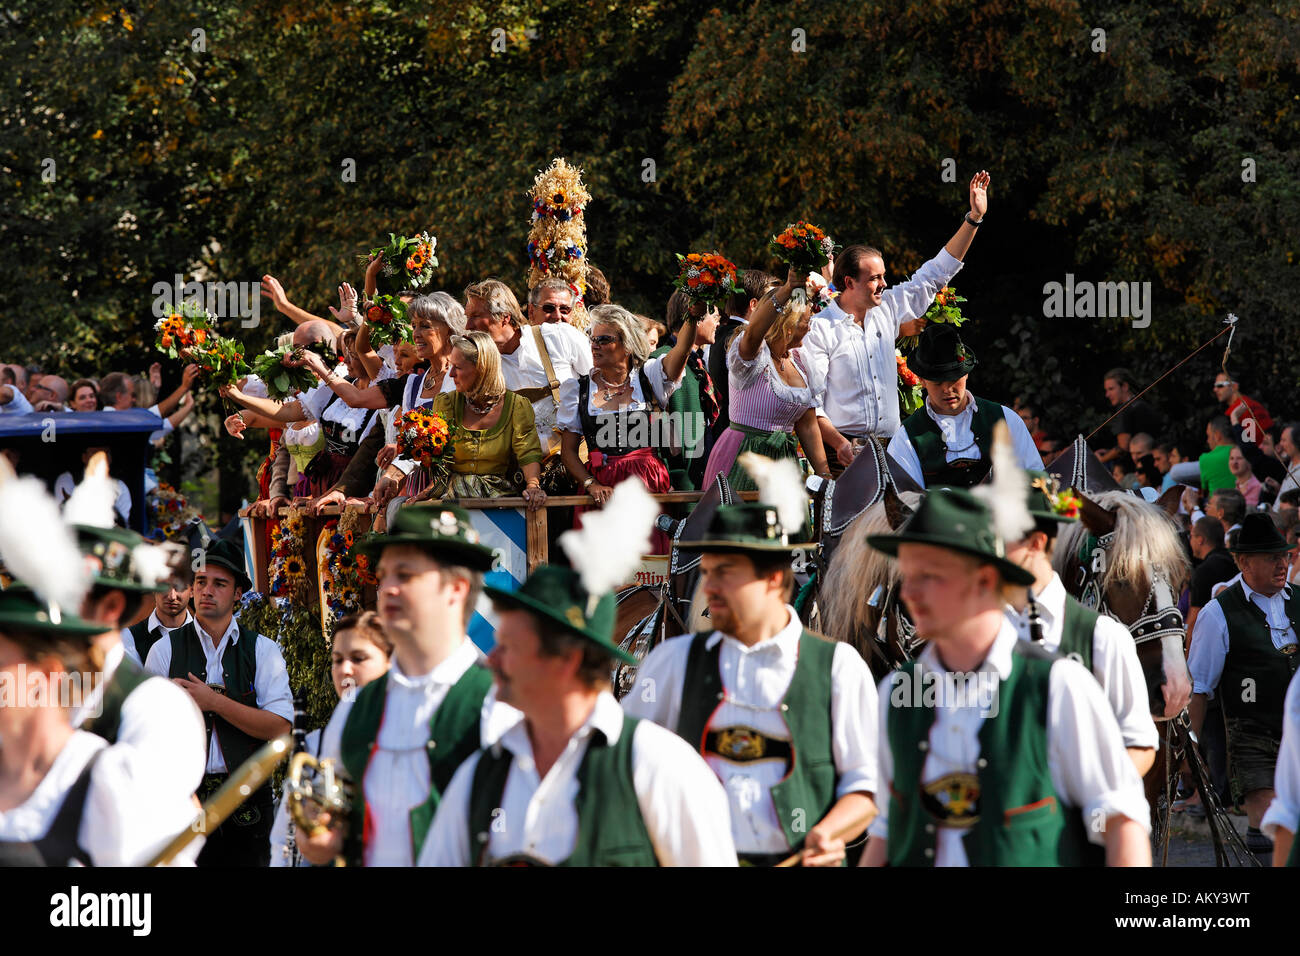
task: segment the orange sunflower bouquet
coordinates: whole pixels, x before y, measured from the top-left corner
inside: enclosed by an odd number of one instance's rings
[[[216,317],[200,306],[191,302],[187,302],[174,309],[156,323],[154,328],[157,333],[156,347],[170,358],[177,359],[183,349],[202,349],[215,334]]]
[[[411,237],[389,234],[389,241],[387,245],[375,248],[359,258],[364,262],[369,262],[376,256],[382,255],[384,263],[380,275],[381,289],[386,285],[390,291],[417,290],[431,282],[434,271],[440,264],[435,254],[437,240],[426,231]]]
[[[370,342],[373,348],[388,344],[410,343],[413,339],[412,327],[408,316],[406,304],[397,296],[389,295],[379,295],[365,305],[364,312],[365,321],[370,331]]]
[[[701,303],[707,308],[721,308],[728,298],[739,290],[736,267],[731,261],[715,253],[692,253],[684,256],[678,253],[679,273],[674,282],[674,287],[686,294],[691,301]]]
[[[453,447],[452,431],[444,419],[426,409],[414,409],[405,413],[397,420],[397,444],[399,455],[415,460],[434,473],[449,473]]]
[[[821,270],[835,255],[835,243],[819,227],[804,221],[789,224],[784,231],[772,237],[769,242],[769,251],[783,262],[801,272],[815,272]]]

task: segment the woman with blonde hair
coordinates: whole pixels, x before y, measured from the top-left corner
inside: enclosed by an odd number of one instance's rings
[[[789,303],[795,289],[805,288],[806,276],[790,270],[785,284],[762,298],[744,329],[732,339],[727,348],[730,398],[730,426],[718,436],[705,468],[704,488],[720,473],[726,475],[734,490],[755,490],[753,479],[737,462],[742,452],[751,451],[772,459],[797,457],[800,444],[816,475],[830,476],[815,411],[820,384],[811,380],[811,369],[796,352],[811,323],[811,309]]]
[[[446,421],[452,436],[453,456],[450,471],[446,476],[433,476],[425,489],[412,500],[417,501],[445,497],[466,498],[523,495],[532,511],[541,506],[547,497],[540,486],[542,452],[535,429],[534,414],[530,402],[505,387],[501,369],[501,356],[490,335],[482,331],[452,336],[449,372],[456,389],[436,396],[431,410]]]

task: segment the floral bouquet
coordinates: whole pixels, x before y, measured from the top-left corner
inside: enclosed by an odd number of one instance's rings
[[[835,243],[820,228],[808,222],[800,221],[787,226],[785,230],[769,240],[769,251],[783,262],[800,272],[818,272],[831,260],[835,252]]]
[[[292,508],[285,517],[272,527],[269,572],[271,595],[275,597],[305,597],[307,588],[306,563],[303,554],[304,527],[303,512]]]
[[[307,392],[317,384],[315,375],[306,367],[285,365],[284,360],[300,353],[301,350],[288,345],[282,345],[276,349],[266,351],[252,362],[252,372],[265,384],[268,396],[281,403],[294,394]]]
[[[680,265],[679,272],[673,286],[684,293],[693,302],[701,303],[707,308],[721,308],[729,297],[739,290],[736,266],[722,255],[692,253],[685,256],[677,253],[676,257]]]
[[[380,295],[366,305],[364,311],[365,320],[370,332],[370,344],[376,349],[385,344],[396,345],[400,343],[409,343],[413,341],[413,334],[405,303],[398,296]]]
[[[809,304],[814,316],[827,308],[838,295],[839,291],[832,291],[828,285],[817,285],[809,294]]]
[[[431,469],[451,467],[449,460],[452,450],[452,434],[447,422],[440,416],[425,409],[414,409],[405,413],[397,420],[397,444],[399,455],[412,459]]]
[[[177,359],[183,349],[203,349],[210,337],[215,338],[216,317],[196,303],[185,302],[157,322],[154,327],[157,334],[156,347],[173,359]]]
[[[399,290],[416,290],[426,285],[432,280],[433,272],[440,265],[435,253],[437,240],[426,231],[411,237],[399,236],[391,234],[387,245],[373,249],[366,255],[358,258],[367,263],[377,256],[382,256],[384,262],[380,275],[390,280],[386,285],[394,286]]]
[[[896,358],[898,378],[898,391],[901,416],[905,418],[920,409],[924,400],[924,388],[919,377],[908,367],[905,357],[896,349]]]
[[[187,543],[194,520],[200,517],[198,511],[190,506],[186,498],[166,482],[160,482],[147,497],[146,503],[153,539],[175,541]]]
[[[954,287],[945,286],[937,292],[934,300],[922,317],[929,323],[950,324],[960,327],[968,318],[960,311],[959,304],[968,300],[958,295]],[[920,336],[905,336],[900,341],[901,347],[909,350],[917,344]]]
[[[220,336],[209,337],[206,346],[197,346],[191,352],[192,357],[209,382],[215,386],[232,385],[249,374],[249,370],[244,360],[244,346],[233,339]]]

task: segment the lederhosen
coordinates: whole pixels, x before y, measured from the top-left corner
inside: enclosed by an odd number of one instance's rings
[[[117,741],[121,723],[122,709],[128,696],[151,677],[129,657],[124,655],[104,689],[100,714],[83,722],[81,729],[99,736],[111,744]]]
[[[618,741],[611,747],[602,731],[594,731],[576,775],[578,790],[574,804],[579,823],[575,847],[569,857],[557,865],[568,867],[605,866],[658,866],[658,861],[633,787],[633,738],[638,720],[625,715]],[[487,851],[496,811],[500,808],[514,754],[499,745],[483,752],[475,769],[470,796],[468,822],[473,866],[487,865]],[[497,866],[524,866],[545,865],[533,858],[520,855],[490,862]]]
[[[946,448],[941,431],[924,406],[905,420],[903,425],[919,461],[927,488],[943,486],[961,488],[973,487],[983,481],[991,469],[990,449],[994,425],[1004,419],[1003,407],[998,403],[972,396],[976,404],[971,427],[973,438],[981,454],[979,459],[960,458],[948,463],[946,459]]]
[[[1047,722],[1051,667],[1059,656],[1031,642],[1017,641],[1013,648],[1011,672],[998,688],[998,712],[984,718],[978,736],[980,747],[976,773],[952,773],[925,784],[923,774],[936,712],[932,705],[890,707],[887,732],[895,769],[889,803],[888,860],[892,866],[935,866],[938,828],[948,826],[968,829],[962,838],[970,866],[1077,866],[1104,863],[1104,851],[1089,842],[1078,810],[1063,803],[1051,779]],[[917,660],[903,664],[903,680],[918,681]]]
[[[417,861],[442,794],[459,765],[480,747],[480,724],[483,702],[493,682],[490,671],[477,664],[468,669],[451,688],[431,718],[426,748],[429,762],[431,789],[426,801],[410,810],[413,861]],[[370,839],[371,819],[364,788],[365,775],[377,744],[377,738],[385,708],[388,677],[386,673],[361,688],[346,719],[341,735],[340,752],[342,763],[352,782],[353,792],[348,834],[345,840],[344,853],[348,866],[364,866],[364,846]]]
[[[239,625],[239,639],[228,643],[223,653],[220,681],[207,673],[207,661],[193,621],[170,633],[172,657],[169,672],[171,678],[186,677],[190,672],[211,686],[222,685],[224,695],[243,705],[257,708],[257,695],[255,686],[257,634]],[[198,866],[269,866],[269,836],[273,821],[274,797],[269,779],[213,832],[206,835],[206,842],[196,861]],[[230,775],[258,751],[265,742],[248,734],[212,712],[204,712],[205,734],[205,763],[215,732],[227,769],[224,773],[205,773],[198,792],[199,801],[204,801],[219,789]]]
[[[0,841],[0,867],[62,867],[71,865],[74,861],[84,866],[93,866],[92,860],[79,843],[79,831],[94,767],[103,749],[94,753],[74,782],[64,795],[62,803],[45,835],[36,841]]]
[[[832,747],[831,678],[835,642],[805,630],[800,635],[795,670],[780,706],[782,717],[790,731],[790,741],[776,740],[748,727],[710,728],[711,721],[725,699],[720,669],[721,640],[709,650],[705,645],[713,631],[695,633],[688,655],[676,732],[703,755],[711,754],[739,764],[759,759],[784,758],[788,774],[769,791],[791,853],[802,847],[808,831],[828,813],[835,803],[838,778]],[[790,854],[784,852],[772,854],[740,854],[741,864],[772,865]]]

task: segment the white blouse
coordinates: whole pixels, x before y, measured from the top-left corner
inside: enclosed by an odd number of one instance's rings
[[[560,403],[556,429],[580,435],[583,431],[578,408],[579,392],[579,382],[575,377],[562,382],[560,386]],[[661,407],[666,408],[670,397],[681,383],[681,375],[674,381],[667,380],[661,357],[650,359],[641,367]],[[634,370],[631,376],[632,386],[632,401],[629,405],[616,409],[598,409],[592,400],[600,387],[593,381],[588,393],[588,412],[594,416],[649,410],[650,406],[643,393],[640,380],[641,376]]]

